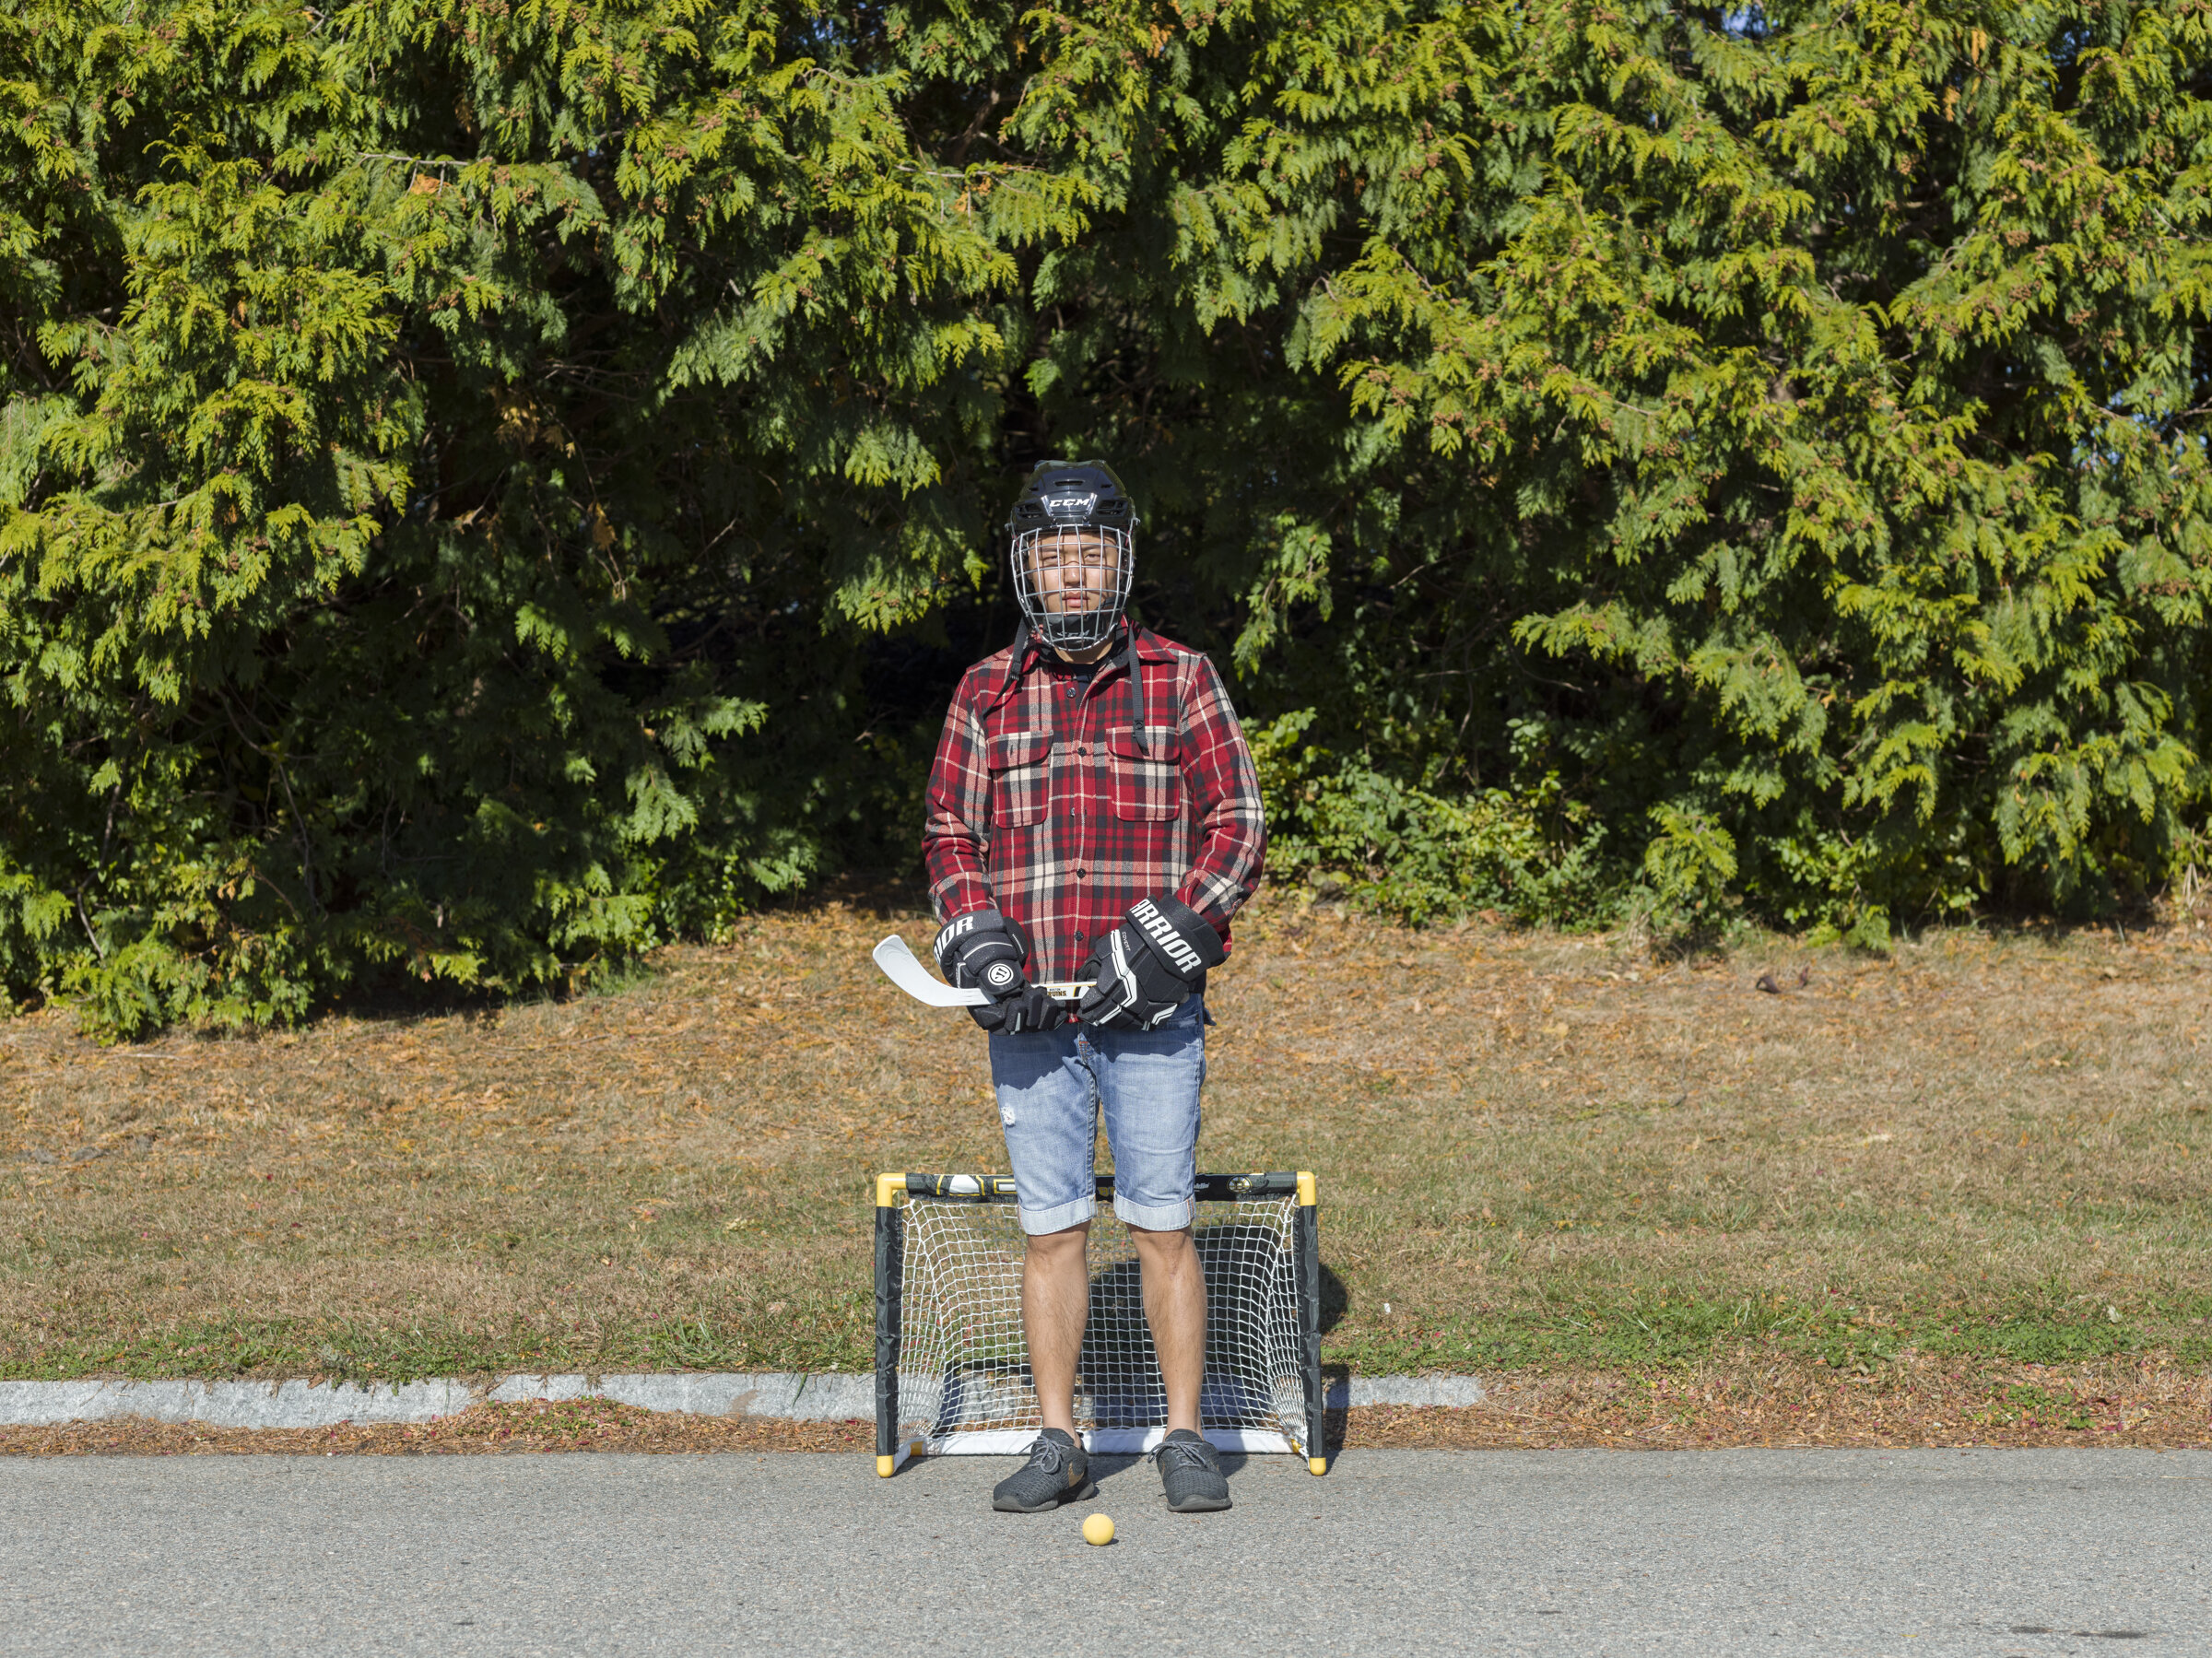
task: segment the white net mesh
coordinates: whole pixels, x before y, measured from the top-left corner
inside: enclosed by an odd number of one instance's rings
[[[913,1197],[904,1205],[898,1401],[901,1444],[922,1441],[935,1453],[1024,1450],[1040,1429],[1020,1315],[1020,1279],[1024,1241],[1014,1204]],[[1201,1205],[1194,1234],[1209,1302],[1200,1426],[1216,1444],[1250,1451],[1304,1451],[1307,1435],[1298,1296],[1296,1198],[1269,1196]],[[1088,1249],[1091,1302],[1076,1384],[1075,1417],[1092,1451],[1142,1451],[1158,1442],[1166,1423],[1166,1398],[1142,1302],[1139,1264],[1125,1226],[1106,1212],[1092,1223]]]

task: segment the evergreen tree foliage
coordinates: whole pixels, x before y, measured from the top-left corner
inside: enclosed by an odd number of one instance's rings
[[[1409,917],[1486,905],[1562,921],[1601,913],[1630,887],[1691,909],[1736,894],[1775,918],[1880,943],[1893,922],[2005,905],[2100,905],[2155,889],[2202,844],[2207,700],[2206,12],[2200,5],[1619,5],[924,4],[808,9],[716,0],[20,0],[0,34],[0,984],[78,1000],[101,1029],[288,1019],[375,975],[499,988],[565,982],[851,863],[911,857],[917,776],[954,670],[1010,632],[994,531],[1021,469],[1052,453],[1112,456],[1146,506],[1139,608],[1232,667],[1265,762],[1282,873],[1338,876]]]

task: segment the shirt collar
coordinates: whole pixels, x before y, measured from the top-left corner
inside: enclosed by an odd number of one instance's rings
[[[1133,636],[1136,656],[1145,663],[1172,663],[1174,653],[1162,639],[1149,630],[1124,621],[1112,647],[1097,664],[1091,684],[1100,684],[1120,670]],[[1026,676],[1033,662],[1041,665],[1049,648],[1031,634],[1025,621],[1018,629],[994,702],[1009,698]]]

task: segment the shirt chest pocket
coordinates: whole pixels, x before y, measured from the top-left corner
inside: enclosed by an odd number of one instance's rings
[[[1050,757],[1054,736],[1049,732],[1006,734],[988,739],[986,762],[991,778],[991,811],[994,827],[1013,828],[1033,825],[1043,820],[1048,804]]]
[[[1172,727],[1146,726],[1141,750],[1132,728],[1117,728],[1108,734],[1110,792],[1116,817],[1135,820],[1163,820],[1178,817],[1183,809],[1183,789],[1180,761],[1180,733]]]

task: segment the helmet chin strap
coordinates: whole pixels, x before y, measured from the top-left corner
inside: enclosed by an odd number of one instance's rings
[[[1145,734],[1147,711],[1141,665],[1136,655],[1135,627],[1124,619],[1124,643],[1121,654],[1132,690],[1134,701],[1133,740],[1139,755],[1148,756]]]
[[[1147,713],[1142,669],[1136,652],[1136,627],[1124,617],[1116,624],[1123,637],[1119,650],[1110,652],[1104,660],[1111,661],[1118,657],[1128,677],[1133,696],[1133,740],[1139,754],[1149,758],[1145,732]],[[1009,657],[1006,678],[998,694],[999,701],[1011,695],[1020,678],[1028,653],[1034,640],[1026,617],[1018,623]],[[1050,646],[1053,653],[1066,658],[1057,646]]]

